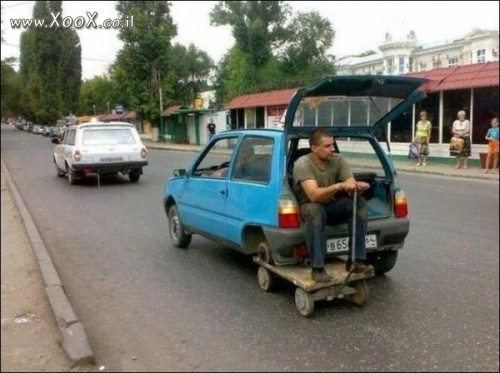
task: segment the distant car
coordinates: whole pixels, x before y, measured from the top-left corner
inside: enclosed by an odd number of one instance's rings
[[[367,263],[373,265],[377,276],[390,271],[396,263],[398,250],[402,248],[409,230],[409,224],[407,200],[390,157],[378,139],[389,123],[426,96],[419,88],[425,80],[415,78],[386,76],[336,76],[323,79],[312,86],[298,90],[289,103],[283,129],[230,130],[215,135],[187,169],[174,169],[174,176],[164,182],[163,205],[169,224],[169,230],[172,244],[180,248],[187,248],[194,233],[200,235],[249,255],[257,254],[263,261],[280,265],[296,264],[307,260],[304,225],[300,217],[297,199],[292,190],[294,161],[310,152],[308,141],[309,135],[323,123],[329,123],[325,127],[335,138],[335,152],[340,154],[349,161],[349,157],[359,157],[359,150],[371,160],[379,160],[373,168],[351,167],[356,179],[370,184],[371,188],[363,194],[368,206],[368,226],[366,238]],[[349,238],[347,223],[327,227],[327,256],[332,257],[347,255]]]
[[[130,182],[137,182],[143,173],[143,169],[148,163],[148,150],[143,144],[134,126],[124,122],[96,122],[66,127],[61,141],[57,136],[50,141],[56,145],[53,158],[58,176],[62,177],[67,174],[69,184],[74,185],[75,181],[89,175],[106,175],[122,173],[129,176]]]

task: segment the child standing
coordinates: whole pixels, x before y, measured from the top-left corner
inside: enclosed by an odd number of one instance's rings
[[[491,162],[491,157],[494,156],[494,163],[492,171],[494,173],[496,173],[496,169],[498,165],[499,147],[499,127],[498,129],[499,122],[497,117],[494,117],[491,121],[491,127],[488,131],[485,138],[488,142],[488,149],[484,173],[489,173],[489,166]]]

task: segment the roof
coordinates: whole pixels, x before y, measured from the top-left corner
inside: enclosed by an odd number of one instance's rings
[[[423,78],[430,80],[423,85],[423,90],[430,93],[439,91],[476,88],[491,87],[499,86],[499,61],[460,66],[449,68],[438,68],[422,72],[406,74],[404,76]],[[224,108],[226,110],[253,107],[257,107],[279,105],[288,105],[292,97],[297,89],[286,89],[252,94],[237,97],[230,101]]]
[[[136,119],[137,115],[135,111],[128,111],[128,112],[124,114],[121,118],[122,119]]]
[[[173,105],[175,106],[171,106],[164,110],[161,114],[163,116],[169,116],[173,114],[176,114],[180,109],[184,109],[188,107],[181,105]]]
[[[424,85],[423,89],[428,92],[476,88],[499,86],[499,61],[493,62],[459,66],[451,68],[439,68],[423,72],[407,74],[407,76],[427,78],[430,81]]]
[[[102,118],[101,119],[101,120],[106,121],[117,121],[121,119],[122,117],[122,115],[117,114],[113,112],[114,113],[111,113]]]
[[[277,90],[259,93],[256,93],[237,97],[230,101],[224,108],[225,110],[241,108],[254,107],[258,107],[280,105],[287,105],[292,97],[296,91],[296,89],[287,89],[283,90]]]

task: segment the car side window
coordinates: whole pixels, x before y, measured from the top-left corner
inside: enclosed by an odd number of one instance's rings
[[[66,131],[64,136],[63,143],[66,145],[75,145],[76,130],[72,129]]]
[[[246,136],[242,141],[238,148],[238,152],[235,159],[235,164],[232,172],[231,179],[262,183],[269,183],[271,176],[272,155],[274,146],[274,142],[272,138],[257,136]]]
[[[203,157],[198,161],[196,163],[192,173],[192,177],[201,177],[222,178],[226,177],[235,148],[238,141],[238,137],[229,137],[220,139],[213,143]]]

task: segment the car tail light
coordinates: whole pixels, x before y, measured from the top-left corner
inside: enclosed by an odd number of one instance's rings
[[[295,256],[298,258],[307,258],[309,255],[309,251],[306,245],[304,244],[301,245],[297,247],[295,247],[293,251]]]
[[[75,150],[74,155],[74,160],[78,162],[79,161],[81,160],[81,154],[79,150]]]
[[[292,196],[281,196],[279,203],[279,228],[300,228],[299,207],[297,203]]]
[[[406,195],[403,191],[399,191],[395,193],[395,204],[394,211],[397,218],[402,218],[407,216],[408,214],[408,202],[406,196]]]
[[[142,148],[141,150],[141,154],[140,152],[142,158],[144,159],[146,158],[148,153],[147,154],[147,150],[146,148]]]

